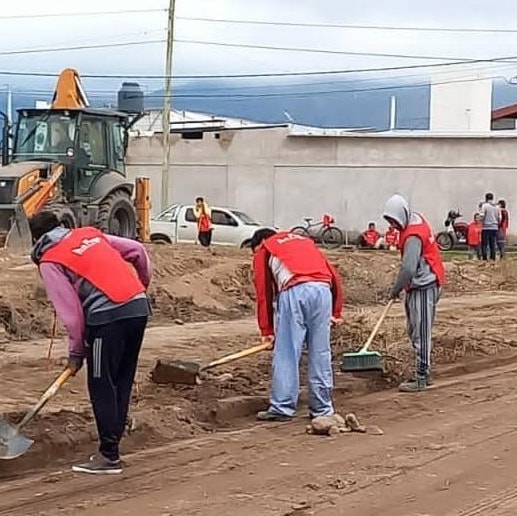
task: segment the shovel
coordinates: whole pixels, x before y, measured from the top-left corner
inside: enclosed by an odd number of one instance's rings
[[[177,360],[169,362],[163,362],[158,360],[151,375],[153,380],[157,383],[175,383],[193,385],[201,384],[200,373],[202,372],[261,352],[271,348],[271,343],[262,343],[262,344],[222,357],[205,365],[193,362]]]
[[[67,368],[53,383],[46,391],[35,406],[30,410],[26,414],[17,425],[12,425],[3,419],[0,419],[0,460],[8,460],[16,458],[26,453],[34,442],[20,433],[21,428],[38,414],[46,404],[57,392],[64,383],[73,375],[73,371]]]

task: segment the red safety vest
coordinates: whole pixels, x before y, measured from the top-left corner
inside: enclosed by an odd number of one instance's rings
[[[438,285],[441,286],[445,283],[445,272],[439,248],[437,244],[431,227],[421,214],[418,214],[422,220],[422,222],[418,224],[410,224],[401,232],[399,248],[403,256],[404,246],[406,241],[409,237],[414,236],[418,237],[422,243],[422,254],[424,258],[437,278]]]
[[[397,230],[395,229],[388,229],[385,234],[385,243],[390,246],[393,245],[398,245],[399,234]]]
[[[270,237],[263,242],[263,245],[270,254],[278,258],[287,269],[296,277],[332,282],[332,275],[327,264],[326,259],[311,239],[288,232],[280,232]]]
[[[380,236],[379,232],[377,230],[373,229],[364,231],[363,235],[366,243],[373,246],[379,240]]]
[[[117,250],[110,246],[103,233],[98,229],[91,227],[85,227],[72,230],[56,245],[44,252],[39,263],[55,263],[63,266],[90,283],[99,290],[114,303],[123,303],[128,301],[138,294],[145,292],[145,288],[129,264],[125,261]]]

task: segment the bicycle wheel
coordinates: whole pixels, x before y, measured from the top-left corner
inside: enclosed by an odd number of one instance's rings
[[[344,239],[342,231],[338,228],[334,226],[329,226],[322,232],[321,236],[321,240],[324,247],[328,249],[335,249],[341,247]]]
[[[309,232],[306,227],[300,226],[296,226],[298,227],[293,227],[290,231],[291,233],[306,237],[311,238],[311,236]]]

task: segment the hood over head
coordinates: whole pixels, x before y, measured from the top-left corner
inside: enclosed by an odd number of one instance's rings
[[[43,254],[49,249],[54,246],[62,240],[71,230],[60,226],[46,233],[38,240],[37,240],[32,249],[31,256],[32,261],[36,264],[38,264]]]
[[[405,198],[398,194],[395,194],[387,200],[383,213],[383,217],[389,221],[389,219],[396,221],[400,225],[402,229],[405,229],[408,225],[410,221],[411,213],[408,202]]]

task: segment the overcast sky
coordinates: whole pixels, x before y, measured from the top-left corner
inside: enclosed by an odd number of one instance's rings
[[[211,42],[307,48],[347,52],[361,52],[446,57],[454,59],[485,59],[517,55],[517,0],[221,0],[177,0],[175,39]],[[92,0],[75,3],[58,0],[0,0],[0,67],[0,71],[57,73],[66,66],[76,67],[82,73],[105,74],[162,74],[164,70],[165,43],[158,43],[136,46],[57,52],[1,55],[10,51],[165,39],[167,20],[165,11],[146,13],[72,17],[8,18],[9,16],[136,9],[166,9],[169,0]],[[179,41],[175,45],[174,74],[218,74],[285,72],[399,66],[439,62],[419,59],[385,58],[221,47]],[[184,17],[199,17],[282,22],[327,23],[429,27],[453,27],[503,29],[516,29],[514,34],[398,31],[244,25],[204,22],[180,19]],[[496,66],[484,64],[475,68],[492,75],[513,76],[517,74],[517,65]],[[113,81],[91,79],[87,84],[88,88],[99,91],[113,87]],[[19,88],[28,83],[23,79],[0,75],[0,87],[9,82]],[[413,70],[400,73],[413,78],[417,72]],[[150,87],[161,85],[155,81]]]

